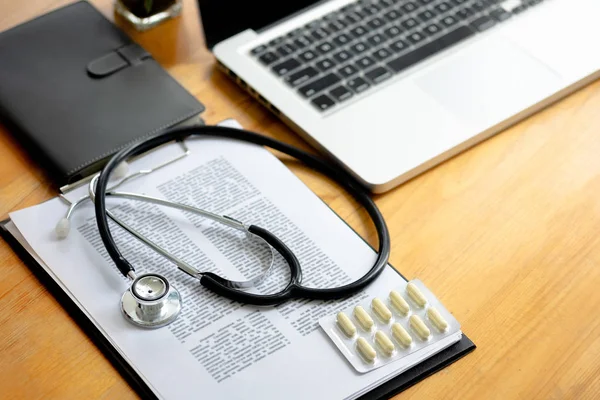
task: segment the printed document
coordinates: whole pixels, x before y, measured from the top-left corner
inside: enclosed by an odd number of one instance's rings
[[[130,283],[114,266],[99,237],[92,204],[88,201],[73,213],[69,237],[57,239],[54,229],[69,207],[63,199],[56,198],[39,205],[12,213],[9,229],[86,314],[160,399],[349,399],[356,398],[459,340],[460,333],[391,364],[365,374],[357,373],[319,327],[318,319],[374,296],[384,296],[402,282],[402,277],[389,266],[369,288],[349,298],[335,301],[292,300],[274,307],[258,307],[241,304],[214,294],[112,222],[110,226],[118,246],[139,274],[153,272],[165,276],[181,293],[183,300],[182,312],[174,323],[156,330],[141,329],[127,322],[120,312],[120,298]],[[376,254],[363,240],[294,175],[281,161],[262,147],[223,139],[191,138],[186,141],[191,155],[146,176],[130,181],[118,190],[146,194],[197,207],[271,230],[293,250],[302,263],[304,285],[314,287],[333,287],[348,283],[362,276],[373,264]],[[196,215],[138,201],[108,198],[107,205],[117,216],[161,246],[202,271],[211,271],[233,280],[251,279],[265,269],[270,262],[270,250],[265,246],[249,240],[240,232]],[[159,164],[181,153],[181,146],[174,142],[130,163],[130,172]],[[260,293],[274,292],[285,286],[289,274],[286,262],[276,253],[272,274],[254,290]],[[87,193],[87,186],[68,193],[67,198],[73,201]]]

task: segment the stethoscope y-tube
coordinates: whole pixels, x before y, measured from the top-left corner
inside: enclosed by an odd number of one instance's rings
[[[270,238],[275,236],[266,230],[261,230],[258,234],[239,221],[227,216],[222,216],[194,207],[187,205],[169,201],[146,195],[111,190],[106,192],[106,196],[133,200],[150,203],[191,213],[196,214],[245,233],[251,238],[255,238],[264,243],[270,249],[270,261],[269,265],[263,272],[252,278],[244,281],[236,281],[230,280],[226,283],[233,288],[249,288],[254,287],[261,283],[269,274],[274,264],[274,257],[273,248],[265,238]],[[107,210],[107,216],[134,237],[173,263],[182,271],[195,278],[199,279],[207,272],[203,272],[174,255],[139,232],[124,222],[111,212]],[[98,177],[96,176],[91,181],[89,187],[89,196],[94,202],[96,195],[94,190]],[[133,271],[129,271],[128,276],[133,278]]]
[[[265,228],[252,225],[246,227],[248,232],[261,238],[282,255],[289,267],[291,275],[289,283],[281,291],[271,294],[255,294],[240,290],[229,280],[210,272],[203,272],[199,278],[204,287],[220,295],[239,302],[262,306],[279,304],[293,298],[328,300],[344,298],[361,290],[375,280],[382,272],[387,264],[390,252],[390,236],[384,219],[376,205],[367,192],[354,177],[336,165],[324,159],[274,139],[246,130],[217,126],[201,126],[174,129],[137,143],[118,152],[106,165],[95,182],[94,204],[99,234],[109,255],[123,276],[135,276],[134,267],[122,254],[116,244],[109,227],[108,220],[109,216],[106,206],[107,189],[112,172],[123,162],[130,158],[172,141],[181,141],[190,136],[208,136],[232,139],[252,143],[273,149],[297,159],[336,182],[364,207],[374,223],[377,232],[379,245],[376,261],[364,276],[349,284],[332,288],[311,288],[302,285],[302,268],[297,258],[287,245]]]

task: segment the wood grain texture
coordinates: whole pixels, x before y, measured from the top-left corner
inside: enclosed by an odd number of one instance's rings
[[[479,347],[472,354],[399,395],[398,399],[595,399],[600,398],[600,235],[600,83],[594,83],[512,128],[394,190],[376,197],[391,230],[393,247],[391,262],[409,278],[419,277],[437,294]],[[136,398],[134,392],[5,243],[0,241],[0,398],[39,398]],[[208,107],[204,115],[209,124],[233,116],[245,126],[300,146],[307,146],[294,134],[215,69],[213,57],[203,46],[196,2],[186,0],[182,17],[141,34],[116,21],[137,41],[145,47],[169,72]],[[0,125],[0,217],[5,218],[10,211],[37,204],[56,195],[50,181]],[[373,233],[363,213],[333,185],[290,163],[297,175],[372,243]],[[0,31],[69,2],[57,0],[31,0],[26,2],[0,1]],[[114,19],[111,0],[92,1],[109,19]]]

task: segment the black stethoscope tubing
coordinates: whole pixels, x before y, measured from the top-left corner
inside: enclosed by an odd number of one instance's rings
[[[293,298],[328,300],[343,298],[358,292],[371,283],[381,274],[387,264],[390,253],[390,238],[388,229],[382,214],[367,192],[356,179],[341,168],[319,157],[285,143],[247,130],[217,126],[197,126],[169,130],[148,139],[136,143],[120,151],[110,159],[103,169],[97,181],[95,200],[95,211],[99,234],[109,255],[122,274],[126,276],[135,269],[119,250],[110,231],[106,209],[106,193],[111,172],[122,162],[133,156],[138,155],[168,142],[184,139],[191,136],[209,136],[232,139],[268,147],[295,158],[338,183],[342,187],[359,203],[363,206],[373,221],[377,232],[379,244],[377,257],[371,269],[360,278],[351,283],[333,288],[313,288],[302,286],[302,270],[298,259],[285,243],[265,229],[252,225],[248,230],[264,239],[283,256],[289,266],[291,277],[287,286],[277,293],[265,295],[250,293],[230,287],[228,280],[209,272],[203,273],[200,282],[204,287],[224,297],[244,303],[256,305],[276,305]]]

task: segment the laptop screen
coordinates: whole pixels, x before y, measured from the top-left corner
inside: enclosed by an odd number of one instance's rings
[[[295,13],[319,1],[317,0],[246,0],[198,0],[199,8],[207,47],[211,49],[219,42],[247,29],[259,30]]]

